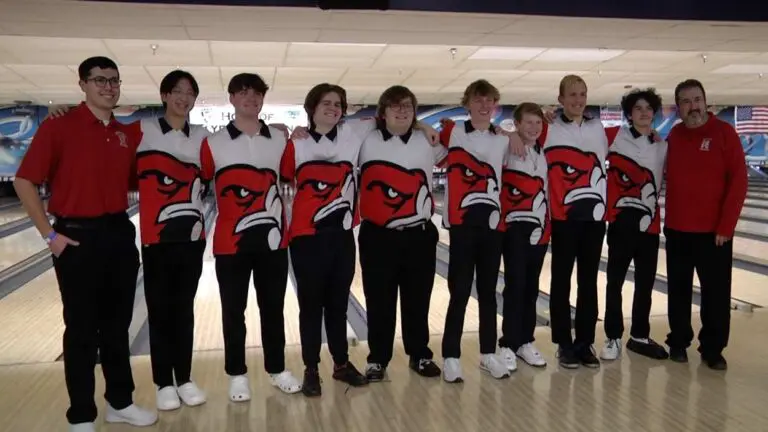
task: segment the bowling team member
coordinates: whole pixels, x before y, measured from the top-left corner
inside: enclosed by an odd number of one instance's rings
[[[670,349],[670,359],[677,362],[688,362],[687,351],[694,336],[691,324],[691,305],[693,274],[695,268],[701,283],[701,315],[702,325],[699,335],[699,349],[703,362],[715,370],[727,370],[727,362],[721,353],[728,343],[730,327],[730,306],[733,245],[732,238],[747,193],[747,178],[745,156],[739,137],[732,126],[707,111],[706,92],[698,80],[689,79],[678,84],[675,90],[675,100],[682,123],[673,127],[668,137],[669,147],[668,153],[665,233],[669,287],[668,315],[670,330],[666,342]]]
[[[581,77],[569,74],[560,81],[558,100],[563,108],[563,113],[545,128],[539,141],[543,144],[548,166],[548,182],[552,223],[551,249],[552,257],[550,300],[552,341],[559,346],[558,353],[559,364],[566,368],[577,368],[580,364],[593,368],[599,367],[599,361],[594,354],[593,347],[598,312],[597,279],[605,229],[606,189],[605,160],[608,149],[608,142],[604,128],[599,118],[591,118],[584,115],[587,102],[587,85]],[[575,321],[575,341],[572,336],[571,329],[570,300],[571,280],[574,264],[577,263],[577,284],[578,296]]]
[[[200,405],[206,401],[206,395],[190,378],[191,372],[194,329],[194,301],[202,271],[205,246],[205,222],[203,218],[203,199],[209,184],[202,180],[200,170],[200,146],[209,133],[201,126],[188,124],[188,117],[199,93],[199,87],[194,77],[188,72],[176,70],[166,75],[160,83],[160,93],[165,111],[163,117],[145,119],[134,123],[142,137],[137,156],[137,164],[140,198],[140,214],[145,291],[147,303],[153,380],[157,387],[157,406],[160,411],[180,408],[182,400],[188,406]]]
[[[285,367],[284,299],[287,282],[288,260],[286,246],[286,221],[278,184],[279,166],[286,147],[286,138],[282,132],[265,124],[259,117],[268,86],[258,74],[243,73],[233,76],[228,85],[229,100],[235,109],[235,120],[203,141],[201,152],[202,178],[214,182],[218,213],[214,235],[213,246],[222,307],[223,332],[225,347],[225,371],[230,377],[229,397],[234,402],[248,401],[251,397],[245,357],[246,328],[244,315],[247,304],[249,284],[252,274],[259,308],[265,367],[272,384],[287,393],[295,393],[301,390],[301,384]]]
[[[14,184],[18,195],[30,217],[50,248],[62,299],[65,328],[63,342],[65,375],[70,404],[67,414],[71,432],[95,432],[96,406],[94,400],[95,383],[94,370],[98,351],[106,384],[106,422],[148,426],[157,422],[157,414],[132,404],[134,385],[131,370],[128,331],[132,316],[139,260],[135,228],[127,215],[129,184],[133,173],[135,153],[140,140],[133,129],[117,122],[111,112],[119,100],[121,80],[117,66],[110,58],[92,57],[81,63],[78,70],[80,87],[85,94],[85,101],[62,117],[49,119],[41,124],[18,170]],[[36,187],[45,181],[52,186],[48,210],[56,219],[51,227]]]
[[[636,89],[622,97],[621,108],[630,125],[606,129],[611,143],[608,155],[607,185],[608,255],[605,323],[606,343],[599,357],[604,360],[614,360],[620,357],[622,350],[622,336],[624,332],[624,319],[622,311],[622,289],[630,262],[634,261],[634,296],[632,306],[632,323],[627,348],[631,351],[655,359],[665,359],[669,356],[664,348],[649,337],[650,329],[649,319],[657,267],[661,213],[658,201],[666,162],[667,142],[653,138],[653,119],[662,107],[661,97],[652,89]]]
[[[429,307],[434,280],[438,236],[437,229],[431,219],[433,214],[432,177],[433,166],[444,158],[447,152],[443,146],[431,144],[426,134],[420,129],[414,128],[417,99],[410,90],[402,86],[389,87],[380,97],[377,109],[378,128],[364,140],[360,154],[360,216],[362,220],[358,239],[369,331],[369,353],[366,374],[369,381],[382,381],[393,352],[397,309],[398,287],[400,291],[402,332],[405,352],[410,358],[409,367],[421,376],[438,377],[441,369],[432,360],[433,354],[429,347]]]
[[[517,106],[513,114],[516,131],[526,148],[526,157],[510,156],[502,173],[502,189],[500,195],[503,237],[503,255],[505,272],[504,305],[502,328],[502,336],[499,341],[502,358],[510,372],[516,370],[518,356],[531,366],[544,367],[546,363],[538,349],[533,345],[536,322],[536,304],[539,294],[539,280],[551,233],[547,181],[547,164],[542,147],[538,140],[543,129],[544,115],[540,107],[534,103],[526,102]]]
[[[291,261],[297,286],[297,293],[300,309],[300,327],[302,343],[302,355],[305,367],[302,391],[306,396],[320,396],[321,388],[318,367],[320,356],[322,323],[324,318],[329,348],[334,361],[333,378],[353,386],[367,385],[368,381],[349,360],[346,330],[349,293],[355,271],[356,247],[353,230],[357,208],[355,170],[362,141],[375,125],[374,121],[356,120],[339,123],[347,109],[346,91],[339,86],[323,83],[312,88],[306,97],[304,106],[311,124],[305,138],[294,138],[288,142],[281,165],[281,175],[286,183],[296,183],[296,193],[293,200],[289,233]]]
[[[445,324],[442,346],[444,365],[443,377],[446,382],[463,382],[460,360],[464,318],[476,273],[476,284],[479,307],[481,368],[497,379],[509,377],[508,367],[496,356],[497,317],[496,287],[502,249],[502,236],[499,231],[500,219],[499,193],[502,169],[508,156],[509,138],[496,132],[491,120],[501,98],[498,89],[484,79],[472,83],[466,88],[461,102],[471,118],[458,126],[451,122],[446,123],[441,132],[441,142],[449,150],[445,163],[447,175],[443,223],[450,231],[450,252],[448,282],[450,298]]]

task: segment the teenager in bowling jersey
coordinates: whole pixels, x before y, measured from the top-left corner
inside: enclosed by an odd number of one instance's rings
[[[450,300],[446,316],[442,348],[444,360],[444,379],[448,382],[461,382],[463,378],[460,362],[462,334],[467,303],[475,280],[479,305],[481,368],[495,378],[509,377],[509,370],[496,355],[497,332],[496,315],[496,286],[501,257],[502,237],[499,228],[501,219],[499,197],[502,170],[509,153],[509,138],[497,132],[491,121],[500,99],[500,92],[486,80],[479,80],[467,86],[461,102],[471,118],[457,125],[447,121],[441,133],[441,142],[449,151],[446,159],[447,181],[444,207],[443,224],[450,231],[450,255],[448,281]]]
[[[410,368],[421,376],[438,377],[441,369],[432,360],[433,354],[429,347],[429,306],[434,280],[438,234],[433,222],[432,171],[434,166],[444,158],[447,152],[443,146],[433,146],[424,132],[416,128],[417,99],[410,90],[402,86],[392,86],[380,96],[377,111],[377,130],[368,135],[363,143],[359,158],[360,170],[360,215],[362,220],[359,237],[360,259],[367,308],[369,332],[369,353],[366,375],[371,382],[385,379],[387,366],[393,355],[398,293],[400,293],[403,342]]]
[[[294,184],[295,194],[291,209],[289,234],[291,262],[297,286],[302,352],[305,367],[302,391],[307,396],[318,396],[322,393],[319,372],[322,324],[324,319],[329,349],[334,362],[333,378],[353,386],[362,386],[369,382],[349,361],[347,335],[347,310],[350,288],[355,273],[356,246],[353,231],[357,214],[356,183],[356,166],[363,138],[375,128],[373,120],[356,120],[339,123],[347,109],[346,91],[339,86],[325,83],[316,86],[307,94],[304,106],[311,124],[304,139],[297,132],[288,143],[281,165],[281,175],[286,183]]]
[[[610,144],[608,156],[607,185],[608,254],[605,320],[606,343],[600,354],[602,360],[615,360],[621,356],[624,327],[621,292],[630,262],[634,262],[634,294],[632,306],[632,320],[627,349],[642,355],[656,359],[664,359],[668,357],[666,350],[649,336],[650,330],[649,318],[657,266],[661,220],[661,211],[658,201],[666,164],[667,142],[654,138],[652,122],[662,105],[661,97],[652,89],[630,91],[622,98],[621,107],[629,125],[606,129]]]
[[[286,223],[282,198],[279,193],[279,168],[286,146],[287,139],[281,131],[264,123],[259,117],[265,95],[269,87],[258,74],[244,73],[233,76],[228,86],[230,101],[235,109],[235,120],[203,141],[201,149],[202,178],[214,182],[218,213],[213,241],[213,246],[222,307],[223,332],[225,348],[225,372],[230,377],[229,398],[235,402],[250,401],[251,393],[247,372],[245,347],[246,339],[245,311],[247,304],[249,285],[252,276],[260,312],[264,365],[271,384],[286,393],[295,393],[301,390],[301,384],[285,367],[285,334],[283,313],[288,267]]]
[[[517,369],[517,356],[533,367],[546,367],[546,362],[533,344],[536,324],[536,304],[539,294],[539,280],[551,233],[547,179],[547,162],[539,139],[543,128],[544,115],[539,105],[527,102],[517,106],[513,114],[516,131],[526,148],[525,157],[510,156],[503,171],[500,197],[501,207],[501,228],[504,232],[502,243],[505,277],[502,335],[499,341],[502,359],[510,372]]]

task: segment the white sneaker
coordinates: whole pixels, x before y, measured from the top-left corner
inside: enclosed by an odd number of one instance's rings
[[[94,423],[79,423],[77,424],[71,424],[69,428],[69,432],[94,432],[96,431]]]
[[[186,405],[191,407],[200,405],[206,402],[206,396],[205,392],[200,389],[194,382],[189,382],[177,388],[178,395],[184,403]]]
[[[463,382],[461,366],[459,358],[445,358],[444,361],[443,373],[443,377],[446,382],[453,383],[459,383]]]
[[[106,423],[126,423],[134,426],[141,427],[153,425],[157,422],[158,417],[156,412],[153,412],[133,404],[122,410],[116,410],[110,405],[108,403],[105,418]]]
[[[296,393],[302,390],[302,383],[295,378],[290,371],[286,370],[282,372],[277,374],[270,374],[271,382],[273,386],[277,387],[285,393],[290,394]]]
[[[517,370],[517,362],[515,353],[509,348],[503,347],[505,348],[501,348],[501,358],[507,368],[511,372]]]
[[[240,375],[236,376],[230,376],[229,396],[230,400],[234,402],[243,402],[251,400],[251,393],[250,389],[249,382],[247,375]]]
[[[524,361],[531,366],[538,367],[545,367],[547,364],[542,355],[532,343],[528,343],[518,348],[516,355],[520,357]]]
[[[622,343],[621,339],[608,339],[600,354],[601,359],[610,361],[618,359],[620,357],[622,350]]]
[[[494,354],[483,354],[481,357],[480,368],[488,373],[492,376],[497,379],[508,378],[510,374],[505,363],[501,360]]]
[[[181,405],[176,389],[172,386],[166,386],[157,390],[156,398],[156,402],[158,410],[163,411],[169,411],[179,409]]]

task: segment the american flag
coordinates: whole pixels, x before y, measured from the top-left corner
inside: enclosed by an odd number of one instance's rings
[[[737,106],[736,108],[735,123],[735,127],[738,134],[768,134],[768,107],[748,106]]]

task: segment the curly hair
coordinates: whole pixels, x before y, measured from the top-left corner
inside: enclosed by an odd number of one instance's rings
[[[633,108],[639,100],[645,100],[650,106],[654,114],[658,113],[662,106],[662,98],[652,87],[647,89],[636,89],[626,94],[622,97],[621,104],[622,111],[626,119],[631,122],[631,117]]]

